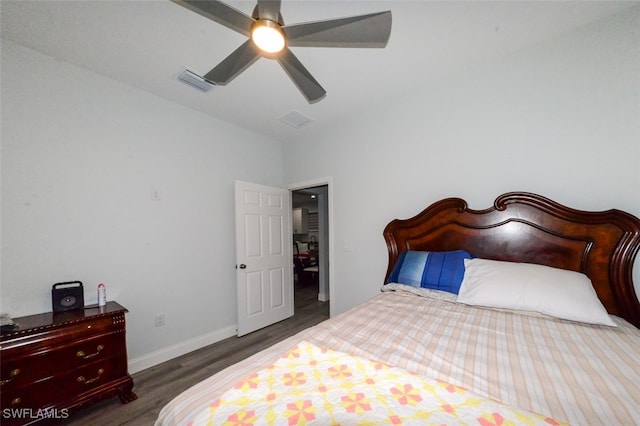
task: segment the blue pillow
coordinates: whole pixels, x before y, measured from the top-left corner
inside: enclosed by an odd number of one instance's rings
[[[464,259],[472,259],[471,255],[462,249],[457,251],[437,252],[413,251],[401,252],[386,283],[397,283],[419,287],[446,291],[457,295],[464,276]]]

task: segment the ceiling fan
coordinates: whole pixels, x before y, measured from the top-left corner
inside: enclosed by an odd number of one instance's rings
[[[390,11],[299,24],[285,25],[280,12],[281,0],[258,0],[251,17],[220,1],[208,0],[171,0],[175,3],[249,37],[248,40],[204,76],[205,80],[224,86],[261,57],[276,59],[310,104],[324,98],[326,92],[291,51],[288,47],[344,47],[385,48],[390,36],[392,18]]]

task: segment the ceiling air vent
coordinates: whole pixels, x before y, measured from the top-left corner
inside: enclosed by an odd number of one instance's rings
[[[300,128],[305,126],[313,121],[313,120],[300,113],[296,111],[292,111],[280,119],[280,121],[292,127],[296,128]]]
[[[188,70],[183,71],[178,77],[180,80],[204,92],[207,92],[215,86],[214,84],[206,80],[202,77]]]

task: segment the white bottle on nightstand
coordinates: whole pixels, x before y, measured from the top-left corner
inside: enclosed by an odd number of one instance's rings
[[[98,305],[101,306],[105,306],[106,304],[106,289],[104,284],[100,283],[98,286]]]

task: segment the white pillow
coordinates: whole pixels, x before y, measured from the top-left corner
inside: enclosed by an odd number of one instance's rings
[[[599,300],[590,280],[585,274],[534,264],[477,259],[464,259],[465,272],[458,296],[458,302],[472,305],[511,309],[537,312],[559,318],[588,323],[616,326]]]

